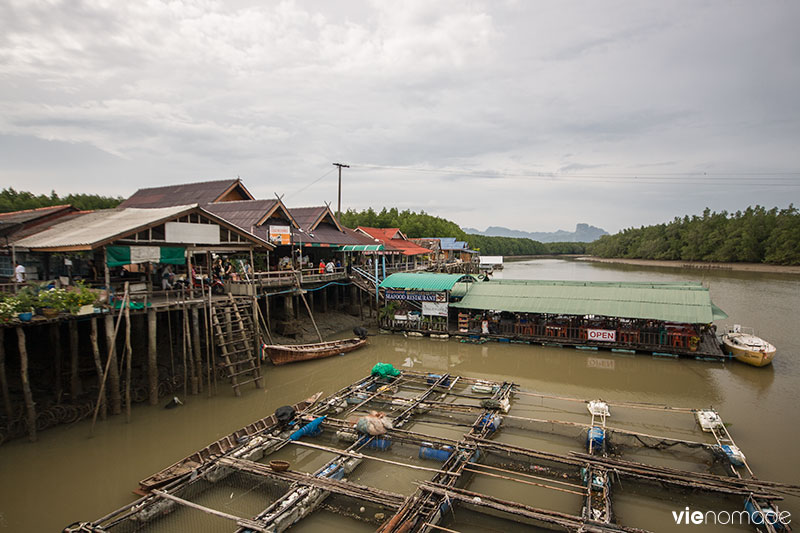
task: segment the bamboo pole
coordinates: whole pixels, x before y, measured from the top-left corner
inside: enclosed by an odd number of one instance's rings
[[[465,466],[463,470],[477,474],[496,478],[544,488],[580,496],[587,496],[585,491],[578,492],[580,491],[571,490],[540,483],[515,478],[478,470]]]
[[[6,328],[0,328],[0,388],[2,389],[2,393],[4,405],[4,409],[8,421],[10,422],[13,418],[13,410],[11,402],[6,373],[4,340]]]
[[[96,317],[91,318],[90,341],[92,348],[93,358],[97,374],[97,379],[98,389],[100,389],[103,378],[103,369],[99,351],[98,336],[98,326]],[[103,420],[105,420],[107,416],[107,398],[105,392],[97,398],[101,409],[100,413]]]
[[[193,305],[191,309],[192,333],[192,344],[194,356],[194,363],[196,367],[193,387],[197,389],[195,393],[203,393],[202,373],[202,361],[200,341],[199,311],[196,305]]]
[[[323,338],[318,328],[311,309],[307,301],[303,292],[301,283],[295,271],[295,280],[297,287],[299,293],[310,317],[316,333],[319,339],[320,343],[324,342]],[[323,296],[323,302],[324,300],[324,294]]]
[[[294,444],[300,446],[319,450],[339,455],[362,459],[366,459],[411,469],[458,476],[459,474],[442,470],[414,465],[390,460],[341,449],[319,445],[301,441],[286,441],[282,439],[266,436],[272,440],[276,440],[288,444]]]
[[[170,357],[171,379],[171,385],[174,386],[175,384],[175,366],[173,344],[173,332],[171,322],[171,309],[168,305],[167,309],[168,327],[168,336]]]
[[[28,358],[26,346],[26,336],[22,327],[17,327],[18,345],[21,364],[20,371],[25,404],[26,408],[26,423],[28,430],[29,440],[34,443],[37,440],[36,429],[36,412],[29,381],[28,364]]]
[[[181,505],[204,512],[204,513],[234,521],[239,526],[246,529],[266,533],[268,530],[263,527],[257,522],[246,518],[240,517],[226,513],[185,500],[160,490],[153,490],[152,493]]]
[[[189,395],[188,384],[189,375],[188,377],[187,354],[187,341],[186,316],[185,301],[182,305],[182,314],[181,323],[182,333],[181,337],[182,341],[183,374],[183,394],[187,396]]]
[[[108,352],[106,369],[104,374],[103,383],[108,379],[110,392],[110,409],[113,416],[121,413],[121,400],[119,382],[119,377],[116,348],[116,337],[120,322],[123,316],[123,312],[120,312],[117,319],[117,327],[114,326],[114,319],[111,313],[106,314],[105,319],[105,331],[107,348]],[[123,296],[123,304],[127,305],[127,296]]]
[[[148,349],[148,363],[147,367],[149,396],[149,405],[158,405],[158,378],[157,355],[157,313],[155,309],[151,308],[147,310]]]
[[[130,423],[131,415],[131,399],[132,361],[131,332],[130,305],[126,305],[124,311],[126,324],[125,337],[125,350],[126,372],[125,395],[126,418],[126,422]]]
[[[106,314],[106,333],[109,338],[108,343],[108,356],[106,366],[101,383],[91,425],[90,434],[93,435],[95,425],[101,401],[99,400],[104,396],[106,382],[111,372],[116,372],[116,365],[115,346],[117,333],[124,313],[120,313],[117,318],[116,326],[114,328],[113,333],[109,336],[110,331],[109,322],[113,327],[113,319],[110,314]],[[116,388],[116,394],[112,391],[112,414],[119,414],[121,411],[120,407],[119,380],[117,373]],[[128,291],[128,283],[126,281],[122,303],[122,307],[128,305],[129,292]],[[116,395],[116,409],[115,411],[113,403]],[[112,381],[112,387],[115,382]]]
[[[209,294],[208,306],[207,303],[205,290],[202,291],[203,300],[205,327],[204,335],[205,333],[206,363],[206,386],[208,397],[210,398],[212,394],[211,379],[211,372],[212,368],[211,363],[212,358],[211,353],[212,350],[210,332],[210,291]]]
[[[77,322],[75,319],[68,322],[70,345],[70,393],[73,403],[82,393],[82,388],[79,373],[79,340]]]

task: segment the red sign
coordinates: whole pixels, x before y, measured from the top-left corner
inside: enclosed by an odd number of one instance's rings
[[[588,329],[587,332],[587,339],[595,341],[616,342],[616,330]]]

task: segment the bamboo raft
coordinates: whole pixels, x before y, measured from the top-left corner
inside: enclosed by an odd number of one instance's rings
[[[723,438],[694,429],[692,434],[660,435],[616,426],[607,422],[633,411],[695,418],[701,426],[700,413],[717,412],[632,402],[593,401],[524,391],[512,383],[443,374],[437,375],[407,370],[396,378],[366,377],[321,400],[297,404],[298,415],[291,428],[279,428],[275,417],[266,417],[199,451],[203,462],[188,457],[141,483],[151,491],[139,500],[93,522],[75,523],[64,531],[88,533],[135,531],[144,527],[157,532],[160,521],[169,519],[170,528],[200,513],[220,519],[240,533],[259,531],[282,532],[319,509],[337,513],[352,519],[371,523],[381,533],[457,531],[452,521],[463,509],[501,522],[498,528],[511,529],[521,525],[568,531],[643,533],[644,529],[618,524],[614,511],[615,491],[654,487],[668,500],[680,491],[741,502],[750,512],[768,516],[780,511],[777,504],[787,495],[800,496],[800,486],[755,478],[749,467],[738,464],[721,447],[736,445],[726,429]],[[542,508],[472,490],[470,484],[481,477],[524,489],[553,491],[575,500],[574,512]],[[262,510],[254,514],[232,514],[211,504],[204,494],[240,485],[249,492],[271,487]],[[412,472],[421,477],[412,493],[405,495],[350,481],[353,472],[369,471],[372,465]],[[499,441],[495,437],[506,431],[524,435],[556,435],[581,441],[581,450],[556,453]],[[649,464],[623,456],[630,450],[658,451],[668,447],[671,459],[683,455],[711,466],[706,472]],[[318,453],[325,462],[312,471],[292,470],[277,473],[267,464],[271,456],[285,447],[297,448],[299,458]],[[359,435],[352,421],[373,409],[384,409],[395,423],[383,436]],[[587,423],[530,416],[530,409],[550,409],[559,412],[571,404],[587,418]],[[461,437],[448,438],[414,430],[414,424],[465,428]],[[298,428],[313,420],[321,432],[298,437]],[[770,533],[787,530],[764,524],[761,529]],[[424,462],[408,459],[417,449]],[[604,439],[592,440],[601,431]]]

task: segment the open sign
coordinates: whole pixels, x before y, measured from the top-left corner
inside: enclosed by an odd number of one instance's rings
[[[612,342],[616,342],[616,330],[591,329],[587,330],[587,340],[599,341]]]

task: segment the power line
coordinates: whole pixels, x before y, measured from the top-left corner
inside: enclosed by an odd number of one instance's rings
[[[534,180],[592,182],[615,183],[628,183],[667,184],[682,183],[705,184],[719,184],[723,182],[740,182],[733,184],[742,185],[777,186],[800,186],[800,181],[794,183],[800,176],[800,172],[722,172],[718,173],[700,172],[672,173],[615,173],[611,174],[595,173],[570,173],[533,171],[525,173],[518,173],[494,171],[484,171],[406,167],[369,164],[352,164],[353,169],[369,169],[456,175],[480,178],[522,178]],[[770,181],[759,181],[758,178],[765,178]]]
[[[336,169],[331,169],[326,172],[311,182],[304,186],[292,192],[289,196],[301,193],[302,192],[318,182],[333,172]]]

